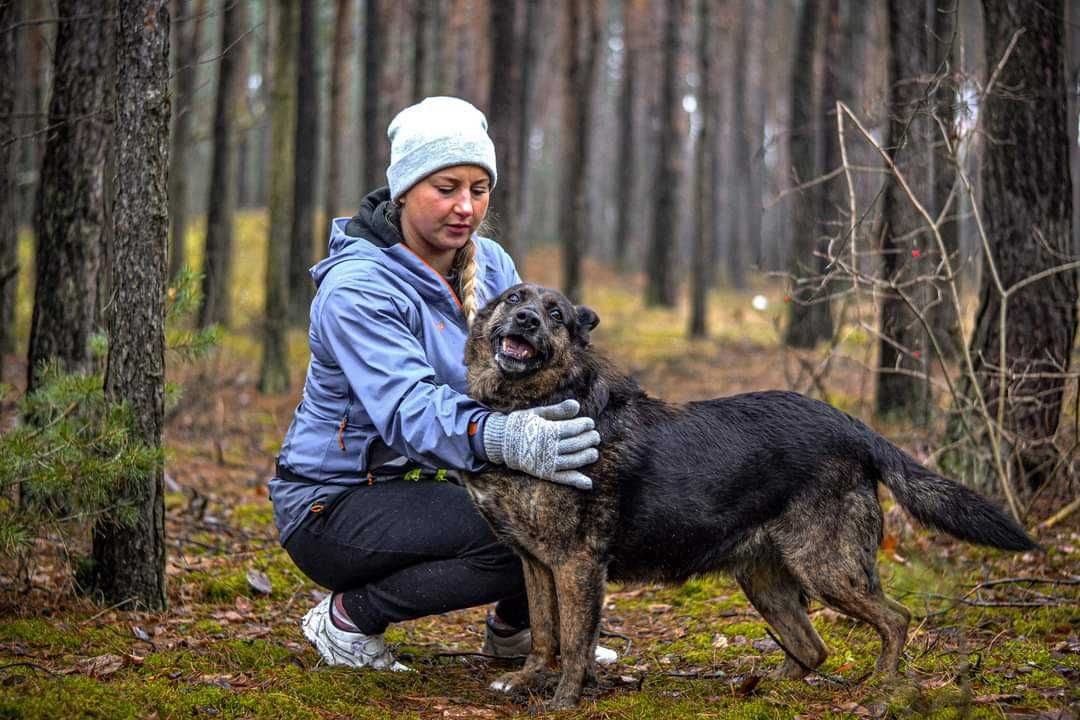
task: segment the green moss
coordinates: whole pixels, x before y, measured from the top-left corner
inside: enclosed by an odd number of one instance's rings
[[[107,718],[112,719],[143,718],[148,713],[145,706],[125,691],[125,687],[101,683],[87,678],[76,676],[44,679],[38,675],[8,674],[7,679],[0,688],[0,719],[55,720],[59,718]],[[13,678],[20,679],[12,683]]]
[[[48,654],[67,653],[77,653],[88,655],[123,652],[127,651],[129,643],[126,637],[104,628],[82,626],[76,618],[59,621],[44,618],[23,618],[8,620],[0,623],[0,643],[18,643],[36,651]]]
[[[273,508],[269,501],[265,500],[261,502],[242,504],[235,507],[232,511],[230,519],[232,523],[247,531],[268,532],[272,531],[274,527]]]

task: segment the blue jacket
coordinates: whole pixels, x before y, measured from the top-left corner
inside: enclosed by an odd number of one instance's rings
[[[332,224],[328,257],[310,269],[318,289],[310,310],[309,344],[311,353],[303,394],[281,448],[278,463],[296,477],[271,479],[270,492],[282,544],[314,503],[327,501],[350,486],[369,482],[369,475],[398,477],[410,468],[477,470],[486,463],[478,430],[490,411],[467,396],[463,358],[467,329],[460,303],[449,282],[402,243],[399,230],[385,218],[390,196],[385,188],[366,197],[359,214],[354,219],[338,218]],[[495,242],[474,235],[477,246],[478,307],[521,280],[511,259]]]

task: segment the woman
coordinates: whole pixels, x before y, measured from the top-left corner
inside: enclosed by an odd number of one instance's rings
[[[591,482],[576,469],[596,461],[599,437],[590,418],[577,418],[577,402],[505,415],[491,411],[467,397],[463,354],[468,328],[478,308],[520,280],[512,261],[496,243],[476,235],[497,178],[494,149],[483,114],[464,100],[436,96],[405,109],[390,123],[391,161],[387,173],[389,185],[366,196],[356,217],[333,221],[329,256],[311,270],[318,289],[311,306],[309,337],[311,356],[302,398],[284,440],[270,489],[281,541],[301,572],[334,591],[305,615],[301,628],[328,664],[408,670],[394,660],[382,637],[388,623],[498,601],[488,619],[485,651],[505,655],[523,654],[529,650],[528,611],[519,559],[497,541],[461,486],[450,482],[458,471],[478,471],[489,463],[501,463],[540,478],[588,488]]]

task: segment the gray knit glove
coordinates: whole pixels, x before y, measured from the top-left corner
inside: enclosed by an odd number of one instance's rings
[[[597,461],[600,456],[595,446],[599,444],[601,438],[591,417],[577,417],[581,405],[575,400],[569,399],[558,404],[516,411],[509,414],[493,413],[485,422],[483,438],[485,451],[491,461],[522,471],[539,478],[585,490],[592,489],[592,481],[576,469]]]

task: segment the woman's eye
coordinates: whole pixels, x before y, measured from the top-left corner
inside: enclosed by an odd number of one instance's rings
[[[563,322],[563,314],[559,309],[555,308],[549,312],[549,316],[554,320],[558,322]]]
[[[485,187],[479,188],[474,188],[471,193],[476,197],[481,197],[485,195],[489,192],[489,189]]]
[[[453,192],[453,188],[447,187],[441,187],[437,188],[439,192],[445,195],[449,195]]]
[[[511,293],[507,298],[507,302],[511,304],[517,304],[520,300],[520,296],[516,293]]]

